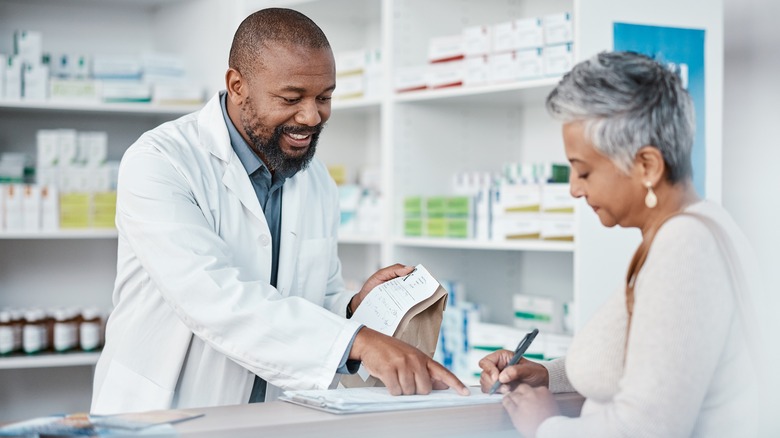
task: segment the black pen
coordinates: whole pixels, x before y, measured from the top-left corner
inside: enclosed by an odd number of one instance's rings
[[[524,338],[520,341],[517,347],[513,356],[506,367],[515,365],[519,362],[523,355],[534,339],[538,333],[538,329],[534,328],[530,333],[526,334]],[[500,380],[497,379],[496,381],[490,389],[489,393],[490,395],[494,394],[501,384]]]

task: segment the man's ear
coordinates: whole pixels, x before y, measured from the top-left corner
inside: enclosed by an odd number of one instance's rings
[[[650,182],[653,187],[657,186],[664,176],[666,170],[666,166],[661,151],[653,146],[650,145],[641,147],[635,156],[634,163],[634,171],[638,172],[643,182]]]
[[[234,105],[239,106],[241,105],[246,97],[247,86],[246,81],[242,74],[237,70],[233,68],[229,68],[226,73],[226,86],[228,97]]]

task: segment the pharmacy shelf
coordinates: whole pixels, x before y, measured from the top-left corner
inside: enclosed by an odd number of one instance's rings
[[[362,245],[362,244],[375,245],[381,244],[383,242],[383,238],[378,236],[354,235],[340,235],[338,241],[339,244],[343,244]]]
[[[493,241],[488,241],[468,239],[409,237],[402,237],[395,239],[394,243],[399,246],[452,249],[495,250],[518,251],[559,252],[574,252],[574,243],[565,241],[525,240]]]
[[[358,112],[366,110],[378,110],[381,105],[381,98],[355,98],[353,99],[334,99],[332,102],[332,110],[340,112],[351,112],[353,111]]]
[[[62,353],[58,354],[50,353],[31,355],[16,355],[0,358],[0,369],[18,369],[41,368],[59,367],[80,366],[90,366],[95,365],[100,354],[99,352],[76,352],[72,353]]]
[[[469,103],[489,103],[494,106],[499,105],[515,105],[533,102],[543,102],[545,97],[560,80],[560,76],[500,84],[494,84],[475,86],[465,86],[397,93],[392,97],[395,102],[455,101]]]
[[[12,232],[6,231],[0,232],[0,239],[13,240],[56,239],[115,239],[118,235],[116,229],[110,228],[105,229],[84,229],[62,230],[51,231],[21,232]]]
[[[130,114],[151,115],[183,115],[197,110],[201,108],[203,104],[193,105],[166,105],[147,103],[107,103],[93,102],[55,101],[0,101],[0,111],[9,110],[18,111],[43,112],[100,113]]]

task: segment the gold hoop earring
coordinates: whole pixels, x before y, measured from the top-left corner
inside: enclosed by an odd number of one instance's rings
[[[644,184],[648,191],[645,200],[645,205],[649,208],[653,208],[657,206],[658,200],[656,195],[653,190],[652,184],[650,181],[646,181]]]

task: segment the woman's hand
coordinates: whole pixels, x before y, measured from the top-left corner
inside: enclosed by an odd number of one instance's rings
[[[552,416],[561,415],[554,399],[548,388],[544,387],[532,387],[526,384],[519,384],[516,388],[504,396],[502,403],[516,429],[526,438],[534,438],[538,428],[543,421]]]
[[[479,365],[482,370],[480,381],[481,391],[487,393],[497,379],[502,383],[497,392],[502,393],[506,393],[510,391],[518,385],[522,383],[535,387],[549,387],[549,373],[545,367],[537,363],[522,358],[517,365],[506,367],[514,353],[509,350],[498,350],[488,355],[479,361]]]

